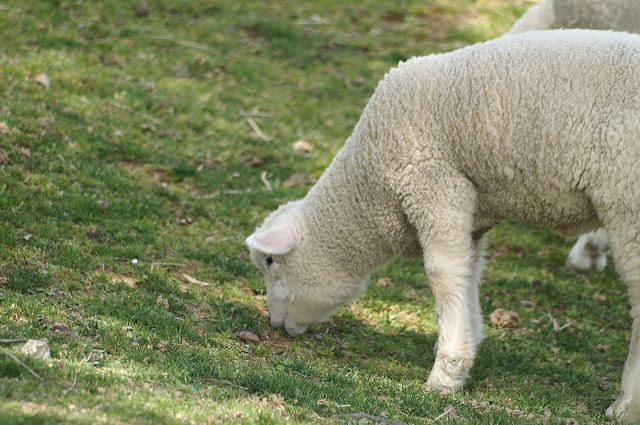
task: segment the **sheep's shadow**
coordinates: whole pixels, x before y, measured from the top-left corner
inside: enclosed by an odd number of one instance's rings
[[[559,398],[577,401],[593,411],[603,411],[615,399],[619,376],[611,378],[621,372],[624,359],[611,359],[601,352],[602,362],[609,365],[594,375],[593,370],[571,366],[566,360],[539,359],[540,352],[523,349],[529,343],[527,334],[515,335],[504,337],[493,334],[487,336],[480,345],[475,362],[463,391],[463,398],[486,397],[502,400],[506,394],[533,401],[536,406],[556,406]],[[437,339],[437,334],[407,330],[400,332],[383,332],[357,319],[341,319],[324,325],[320,332],[307,334],[303,336],[325,346],[324,356],[330,357],[326,360],[335,363],[348,359],[350,368],[392,379],[426,381],[435,359],[433,347]],[[596,333],[585,336],[580,346],[572,349],[570,344],[563,344],[561,349],[593,357],[593,353],[580,353],[585,345],[597,346],[599,342]],[[332,350],[327,350],[326,345],[329,340],[335,341]],[[585,395],[599,392],[600,397],[588,399]],[[526,394],[517,394],[518,388],[526,390]]]

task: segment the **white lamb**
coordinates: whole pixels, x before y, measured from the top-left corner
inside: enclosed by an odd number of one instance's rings
[[[447,391],[462,387],[484,333],[478,296],[486,232],[504,218],[544,226],[567,237],[601,226],[607,230],[616,267],[629,289],[633,322],[629,355],[623,373],[621,394],[606,413],[631,421],[640,419],[640,142],[640,35],[582,30],[532,32],[496,40],[444,54],[412,59],[391,70],[379,84],[352,133],[321,178],[304,199],[280,206],[247,241],[254,262],[265,275],[271,324],[296,336],[312,324],[325,320],[341,306],[357,298],[364,291],[369,274],[394,256],[422,257],[435,300],[439,330],[436,360],[427,382],[431,388]]]
[[[626,31],[640,34],[640,0],[543,0],[539,4],[528,9],[526,13],[516,22],[506,35],[511,35],[534,30],[543,30],[565,28],[578,28]],[[580,236],[567,257],[567,265],[581,271],[597,270],[602,271],[606,266],[609,243],[605,229],[600,229],[595,232],[591,232]]]

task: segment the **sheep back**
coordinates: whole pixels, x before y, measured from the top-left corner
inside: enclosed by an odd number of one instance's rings
[[[467,176],[478,189],[478,227],[489,227],[504,218],[547,227],[566,235],[575,235],[598,224],[604,211],[623,198],[632,200],[628,208],[638,211],[639,188],[640,128],[640,37],[632,34],[582,30],[531,32],[468,47],[454,52],[412,59],[391,70],[379,85],[344,148],[355,157],[352,172],[368,172],[382,187],[389,188],[401,197],[409,191],[434,191],[438,188],[411,187],[415,174],[430,169],[451,168]]]

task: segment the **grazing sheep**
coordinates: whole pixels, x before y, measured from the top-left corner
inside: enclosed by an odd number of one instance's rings
[[[507,35],[511,35],[534,30],[542,30],[564,28],[576,28],[626,31],[640,34],[640,0],[543,0],[540,4],[532,7],[515,23]],[[567,266],[583,271],[597,270],[602,271],[606,265],[608,248],[609,244],[606,233],[603,229],[580,236],[570,251],[566,262]]]
[[[296,336],[309,326],[326,319],[340,307],[360,296],[371,272],[395,256],[422,257],[435,300],[439,331],[435,363],[427,382],[431,388],[447,391],[462,387],[484,333],[478,294],[486,232],[503,218],[543,226],[568,237],[603,226],[608,233],[617,269],[629,289],[633,322],[629,354],[623,373],[621,394],[606,413],[628,420],[640,420],[640,104],[640,35],[586,30],[536,31],[503,38],[444,54],[411,59],[392,70],[382,79],[345,145],[304,199],[280,206],[246,242],[254,262],[265,275],[271,324]]]
[[[640,0],[542,0],[539,4],[528,9],[526,13],[516,22],[507,34],[515,34],[535,30],[540,30],[570,28],[578,28],[625,31],[630,32],[638,32],[640,28]]]

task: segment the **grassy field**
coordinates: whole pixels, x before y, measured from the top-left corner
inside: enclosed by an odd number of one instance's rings
[[[604,411],[616,396],[630,329],[625,289],[610,266],[603,273],[577,274],[563,266],[570,243],[541,230],[507,222],[492,231],[488,264],[481,292],[485,319],[496,307],[516,311],[523,325],[510,331],[485,326],[486,335],[465,390],[445,397],[426,390],[424,384],[432,364],[436,330],[433,300],[420,262],[395,261],[375,274],[364,297],[294,340],[268,326],[264,285],[242,242],[274,207],[304,195],[348,136],[379,79],[401,59],[453,49],[501,35],[530,4],[519,0],[296,1],[151,1],[11,0],[0,5],[0,339],[48,339],[52,359],[40,360],[19,354],[23,343],[0,343],[0,424],[199,424],[370,423],[381,419],[404,423],[602,423]],[[298,140],[308,142],[307,150],[292,147]]]

